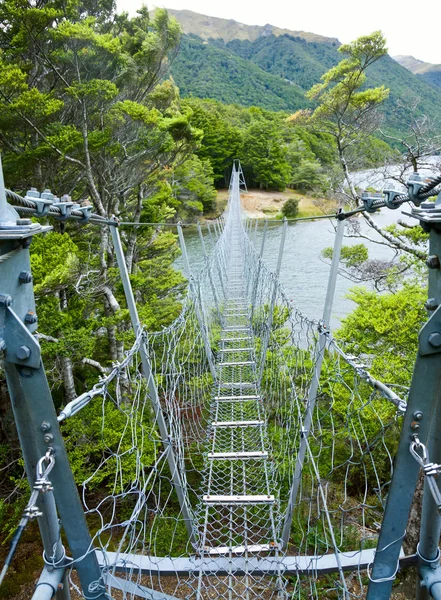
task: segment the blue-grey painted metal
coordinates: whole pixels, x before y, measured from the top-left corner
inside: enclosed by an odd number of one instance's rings
[[[58,600],[61,592],[65,591],[69,594],[68,582],[63,583],[63,579],[65,575],[65,569],[50,569],[46,566],[45,566],[38,580],[35,591],[32,597],[32,600],[50,600],[55,596]]]
[[[441,305],[434,312],[419,334],[419,348],[414,369],[407,410],[404,418],[392,482],[391,483],[375,557],[367,596],[367,600],[387,600],[390,596],[398,565],[398,557],[406,529],[411,504],[413,499],[420,466],[410,452],[410,446],[417,434],[419,440],[428,447],[432,448],[431,429],[441,397],[441,348],[431,343],[433,335],[441,333]],[[426,499],[426,515],[424,519],[424,529],[421,533],[421,541],[427,552],[431,552],[435,546],[435,539],[439,526],[435,521],[433,532],[429,533],[433,525],[428,520],[432,512],[431,503]],[[430,235],[430,253],[435,255],[440,248],[440,234],[436,228],[432,228]],[[427,577],[427,570],[424,564],[419,572],[422,577]],[[436,224],[432,215],[428,215],[426,226],[430,223]],[[438,586],[434,586],[431,593],[435,593]],[[420,212],[418,218],[425,222]]]
[[[422,581],[417,581],[417,591],[416,596],[417,600],[427,600],[431,597],[440,598],[441,583],[439,563],[440,550],[439,545],[441,530],[441,519],[439,511],[431,493],[430,488],[426,479],[424,486],[420,532],[420,540],[418,546],[418,553],[420,557],[418,569]],[[428,261],[429,271],[429,278],[428,297],[434,299],[436,305],[441,305],[441,272],[439,266],[439,257],[441,257],[441,234],[434,228],[430,235],[430,253],[431,257]],[[431,463],[441,463],[441,408],[439,397],[434,408],[434,413],[431,421],[427,444],[428,455]],[[438,589],[438,596],[434,595]],[[436,577],[438,577],[438,582],[436,585]],[[434,568],[436,564],[438,568]]]
[[[61,545],[57,509],[83,589],[88,597],[97,600],[104,600],[106,595],[101,584],[101,572],[94,552],[92,543],[58,423],[53,402],[41,359],[40,347],[33,334],[37,327],[37,321],[31,275],[29,248],[33,236],[51,228],[32,223],[30,219],[20,219],[18,214],[6,204],[2,175],[0,181],[0,346],[4,355],[4,369],[10,398],[30,485],[34,485],[37,462],[51,449],[55,464],[50,475],[53,491],[38,498],[38,505],[44,514],[39,520],[47,562],[57,562],[62,568],[64,551]],[[58,598],[68,599],[67,585],[66,591],[60,590]]]
[[[288,502],[282,534],[282,543],[285,549],[289,541],[293,514],[301,482],[303,467],[306,455],[309,435],[313,421],[316,401],[324,355],[326,344],[326,339],[323,333],[319,336],[315,351],[315,365],[313,377],[308,392],[306,412],[302,428],[302,434],[291,487]],[[331,265],[328,282],[323,315],[323,323],[322,327],[327,328],[330,322],[338,272],[345,226],[345,221],[339,220],[337,224]]]
[[[193,525],[193,518],[185,488],[181,477],[186,474],[180,473],[178,467],[176,459],[174,455],[172,443],[160,402],[159,397],[146,346],[143,339],[140,346],[140,352],[143,375],[147,383],[155,417],[159,428],[161,439],[165,447],[169,448],[167,455],[167,459],[173,483],[179,502],[187,533],[192,544],[195,544],[195,539]],[[130,315],[132,326],[137,337],[142,331],[142,326],[140,322],[121,242],[116,220],[115,225],[110,227],[111,235],[126,300]]]
[[[116,564],[115,573],[135,572],[148,575],[175,576],[186,575],[190,572],[201,572],[207,575],[213,574],[217,576],[226,575],[233,572],[238,576],[247,572],[251,569],[254,575],[277,575],[281,566],[285,575],[302,573],[321,574],[332,573],[338,570],[337,560],[335,554],[321,555],[297,555],[272,557],[236,556],[227,557],[219,556],[214,559],[208,556],[202,557],[195,556],[174,558],[169,557],[107,552],[105,559],[99,550],[96,555],[104,568],[109,564]],[[374,548],[360,551],[340,553],[339,560],[343,571],[351,571],[365,568],[373,562],[375,552]],[[407,566],[415,564],[415,556],[405,557],[401,554],[400,563]]]
[[[288,223],[286,217],[283,220],[279,250],[278,259],[275,273],[273,289],[269,309],[268,320],[267,320],[262,349],[261,362],[257,381],[257,385],[260,386],[265,366],[268,347],[270,339],[272,326],[277,293],[279,276],[283,257]]]

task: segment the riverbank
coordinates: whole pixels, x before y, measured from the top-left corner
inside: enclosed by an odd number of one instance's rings
[[[299,210],[298,217],[305,217],[318,216],[328,212],[333,212],[336,207],[334,202],[326,199],[314,198],[297,192],[293,190],[286,190],[282,192],[274,191],[266,191],[258,189],[250,189],[246,192],[241,192],[242,207],[246,216],[255,219],[275,218],[279,215],[285,202],[291,198],[299,199]],[[228,190],[219,190],[217,199],[218,211],[222,212],[228,200]]]

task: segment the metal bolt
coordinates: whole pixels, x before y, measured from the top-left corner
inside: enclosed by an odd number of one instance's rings
[[[49,422],[45,421],[43,421],[40,427],[41,431],[46,432],[50,430],[51,428],[51,424]]]
[[[437,348],[441,347],[441,333],[439,332],[434,332],[429,335],[428,340],[429,344],[433,347]]]
[[[38,321],[38,317],[37,316],[34,312],[30,311],[28,311],[26,315],[24,320],[26,324],[33,324],[37,322]]]
[[[422,411],[415,411],[413,414],[413,418],[418,421],[422,420],[423,416],[423,415]]]
[[[435,299],[437,298],[428,298],[424,305],[425,309],[429,311],[433,311],[437,309],[439,305],[437,300]]]
[[[46,433],[43,438],[44,442],[47,443],[51,443],[53,441],[54,437],[51,433]]]
[[[21,271],[19,275],[19,279],[20,283],[25,284],[31,283],[33,279],[30,271]]]
[[[427,267],[431,269],[439,269],[440,267],[440,260],[438,256],[436,255],[431,255],[427,258],[426,263]]]
[[[6,294],[0,294],[0,305],[5,307],[9,307],[12,303],[12,297]]]
[[[24,346],[19,347],[16,352],[16,356],[21,360],[25,360],[30,357],[31,353],[31,351],[28,346],[22,345]]]
[[[417,431],[420,429],[420,425],[417,421],[413,421],[411,424],[411,426],[412,430]]]

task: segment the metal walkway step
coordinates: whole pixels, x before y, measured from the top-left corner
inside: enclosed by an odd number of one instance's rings
[[[244,352],[250,352],[254,350],[254,348],[252,347],[246,347],[242,348],[228,348],[226,349],[222,348],[221,347],[220,352],[225,353]]]
[[[253,553],[268,552],[280,549],[279,545],[275,542],[271,542],[268,544],[251,544],[244,546],[230,546],[208,547],[204,547],[204,553],[211,555],[238,554]]]
[[[266,423],[261,420],[249,420],[247,421],[213,421],[211,425],[214,428],[233,428],[238,427],[236,428],[257,427],[262,426]]]
[[[264,460],[268,458],[268,452],[262,451],[240,451],[236,452],[208,452],[208,458],[212,460]]]
[[[203,495],[203,502],[209,505],[246,505],[269,504],[274,504],[275,500],[275,496],[271,494],[272,495]]]
[[[218,362],[216,366],[223,367],[245,366],[254,365],[256,361],[238,361],[236,362]]]
[[[216,396],[215,395],[214,400],[218,402],[240,402],[254,400],[260,400],[260,396],[256,395],[240,395],[238,396]]]

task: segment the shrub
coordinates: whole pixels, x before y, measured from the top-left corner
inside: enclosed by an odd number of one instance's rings
[[[289,198],[284,204],[281,211],[285,218],[292,218],[296,217],[299,211],[299,199],[295,198]]]

